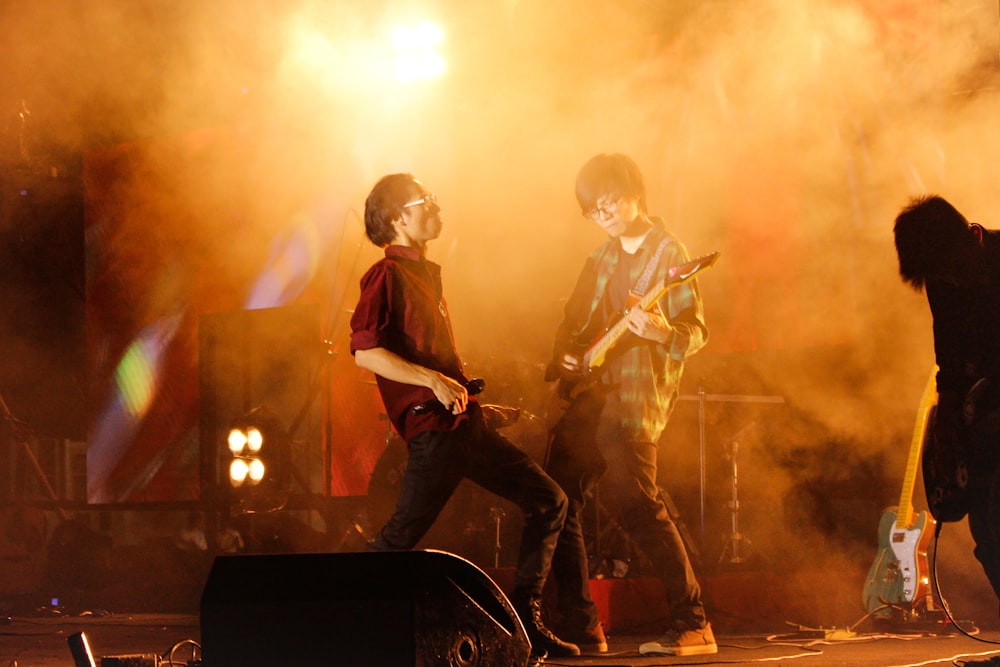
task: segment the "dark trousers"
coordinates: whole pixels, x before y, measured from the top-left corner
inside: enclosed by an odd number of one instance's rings
[[[408,443],[409,456],[396,509],[371,547],[376,550],[405,550],[413,548],[430,528],[461,481],[467,478],[489,491],[518,505],[524,513],[525,521],[521,539],[515,583],[515,594],[526,598],[539,597],[550,570],[557,541],[565,519],[568,503],[565,493],[529,456],[496,431],[487,427],[477,406],[470,406],[470,420],[454,431],[436,431],[420,433]]]
[[[972,429],[968,464],[969,476],[967,494],[968,519],[970,532],[975,542],[974,555],[981,565],[996,595],[1000,598],[1000,448],[1000,411],[994,411]]]
[[[559,608],[566,626],[577,629],[591,628],[597,624],[597,610],[590,596],[588,562],[580,515],[588,497],[600,481],[602,503],[651,562],[664,588],[673,623],[680,629],[705,627],[707,621],[701,599],[701,591],[679,532],[660,497],[657,482],[657,447],[655,443],[631,441],[625,438],[618,425],[617,401],[592,391],[577,398],[550,436],[550,446],[546,470],[568,494],[570,506],[554,557],[552,575],[558,587]]]

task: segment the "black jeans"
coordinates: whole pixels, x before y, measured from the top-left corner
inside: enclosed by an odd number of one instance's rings
[[[376,550],[405,550],[413,548],[430,528],[462,479],[467,478],[489,491],[518,505],[525,516],[515,580],[515,593],[525,597],[539,597],[550,570],[558,538],[566,516],[568,501],[565,493],[529,456],[496,431],[487,427],[478,404],[470,404],[470,421],[453,431],[436,431],[420,433],[408,443],[409,456],[396,509],[371,547]]]
[[[588,497],[600,481],[602,503],[651,562],[664,588],[673,623],[678,629],[701,628],[707,624],[700,588],[679,532],[660,497],[657,482],[657,447],[655,443],[630,441],[624,438],[618,426],[617,401],[613,395],[606,399],[599,391],[592,391],[577,398],[552,433],[546,471],[562,486],[569,498],[570,506],[553,562],[552,574],[558,587],[559,610],[567,627],[583,630],[597,625],[597,610],[590,596],[587,552],[580,517]]]
[[[969,472],[967,492],[968,521],[970,532],[975,542],[974,555],[981,564],[995,594],[1000,598],[1000,428],[1000,412],[994,412],[972,431],[967,463]]]

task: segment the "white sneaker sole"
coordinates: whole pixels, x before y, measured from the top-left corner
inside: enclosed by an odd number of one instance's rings
[[[717,644],[708,644],[700,646],[672,647],[666,647],[657,642],[648,642],[640,645],[639,650],[640,655],[663,655],[686,656],[717,654],[718,650]]]

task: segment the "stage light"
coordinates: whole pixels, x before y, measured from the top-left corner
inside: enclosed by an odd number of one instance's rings
[[[399,26],[392,32],[392,43],[398,54],[395,67],[396,79],[404,83],[435,78],[442,75],[446,68],[444,58],[436,51],[444,38],[444,33],[439,26],[429,21],[423,21],[413,26]]]
[[[228,485],[240,502],[245,504],[252,500],[255,505],[273,504],[273,494],[284,489],[288,478],[289,458],[290,454],[287,438],[280,420],[264,406],[258,406],[233,422],[226,439],[229,462],[228,467]]]
[[[259,483],[264,478],[266,470],[263,462],[259,459],[254,459],[250,462],[249,469],[249,478],[254,483]]]
[[[241,486],[246,482],[253,484],[260,483],[264,478],[267,469],[263,461],[259,456],[264,444],[264,436],[260,426],[241,424],[231,429],[227,438],[228,447],[234,458],[230,463],[229,472],[230,483],[235,487]],[[244,421],[257,419],[258,415],[251,413],[244,417]],[[274,430],[273,420],[269,420],[268,428]],[[272,437],[276,434],[272,431]]]
[[[227,441],[229,449],[234,455],[239,455],[243,451],[247,444],[247,435],[242,429],[234,428],[230,430]]]
[[[233,460],[230,465],[229,474],[230,483],[235,487],[241,486],[246,480],[250,471],[250,465],[244,460],[240,458]]]
[[[259,452],[263,443],[263,436],[260,430],[255,427],[250,427],[247,431],[246,435],[248,448],[252,452]]]

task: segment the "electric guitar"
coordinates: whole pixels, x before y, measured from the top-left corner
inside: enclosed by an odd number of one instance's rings
[[[997,422],[1000,397],[994,382],[987,378],[981,378],[967,393],[963,402],[957,442],[940,443],[934,438],[926,438],[922,461],[925,491],[929,510],[935,519],[942,522],[953,522],[962,520],[968,511],[967,487],[969,480],[968,450],[971,445],[973,431],[985,422]],[[933,425],[938,413],[932,410],[929,423]]]
[[[668,269],[667,274],[659,284],[641,297],[630,292],[627,305],[624,311],[611,317],[599,334],[581,353],[581,372],[560,379],[556,404],[550,407],[549,423],[554,424],[571,401],[595,384],[600,376],[599,370],[604,363],[608,354],[628,331],[627,314],[636,307],[650,312],[662,297],[672,288],[690,281],[700,272],[714,265],[720,256],[720,252],[713,252]]]
[[[879,523],[879,550],[866,578],[862,599],[867,610],[872,611],[891,605],[911,610],[930,594],[927,555],[927,548],[932,535],[935,522],[926,511],[915,512],[912,503],[914,487],[929,417],[936,400],[936,368],[929,377],[922,396],[916,419],[907,466],[898,506],[884,511]]]

